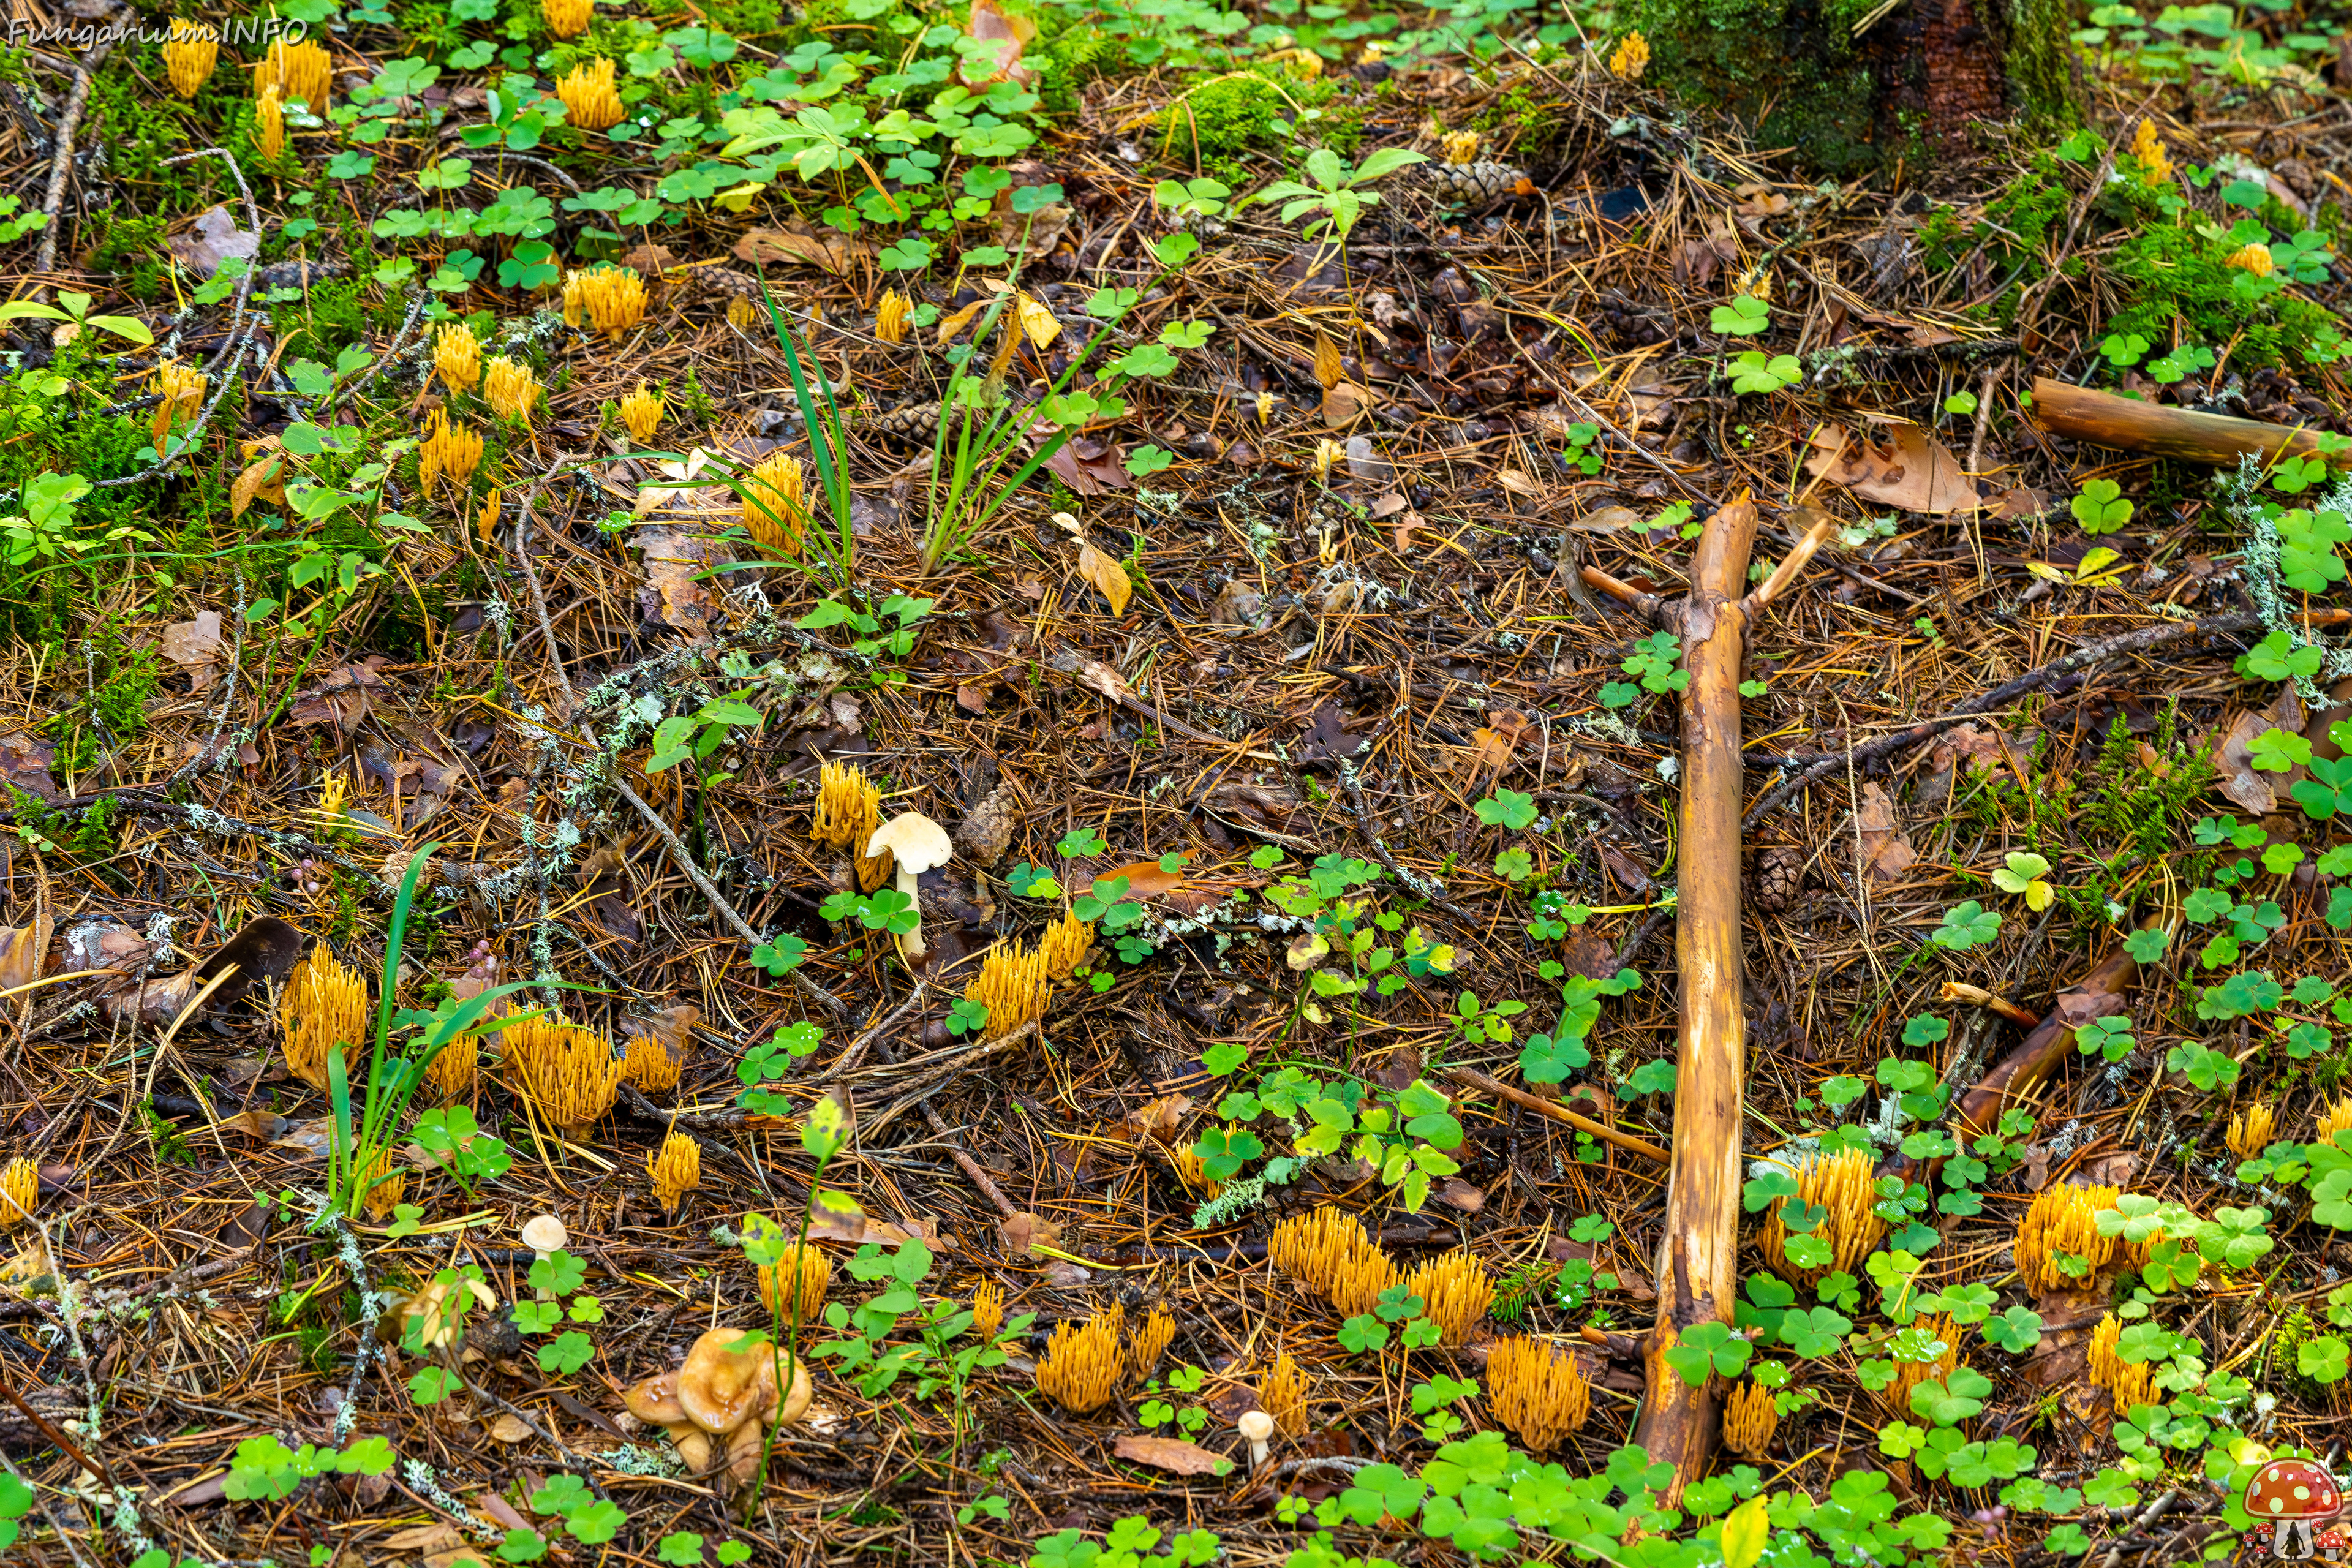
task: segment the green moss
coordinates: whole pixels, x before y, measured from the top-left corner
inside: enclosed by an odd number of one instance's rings
[[[2082,123],[2072,42],[2073,16],[2064,0],[2011,0],[2009,45],[2005,59],[2011,100],[2026,131],[2048,136]]]
[[[1192,84],[1161,116],[1163,145],[1177,155],[1208,159],[1233,156],[1276,142],[1276,121],[1297,124],[1305,111],[1328,104],[1337,93],[1337,85],[1328,79],[1296,80],[1276,68],[1229,72],[1206,77]]]
[[[334,279],[313,282],[303,300],[290,301],[272,310],[272,331],[283,344],[286,359],[307,358],[331,364],[339,349],[352,343],[364,342],[369,313],[364,301],[365,281],[358,279]]]
[[[1080,91],[1087,83],[1118,68],[1119,41],[1100,28],[1070,25],[1068,8],[1055,7],[1039,16],[1040,32],[1025,54],[1043,54],[1038,63],[1044,68],[1037,84],[1041,111],[1051,118],[1070,116],[1077,107]]]
[[[134,298],[149,303],[164,296],[167,265],[162,241],[169,221],[164,216],[137,216],[110,210],[93,216],[98,229],[89,262],[91,271],[115,275],[120,286]]]
[[[2250,369],[2289,360],[2309,361],[2321,345],[2333,342],[2340,331],[2332,315],[2322,307],[2282,291],[2250,303],[2236,289],[2242,273],[2225,264],[2236,246],[2176,224],[2158,223],[2126,239],[2113,255],[2108,269],[2130,304],[2109,320],[2105,331],[2140,334],[2161,350],[2179,341],[2217,347],[2231,343],[2231,364]]]
[[[1871,166],[1889,150],[1873,144],[1874,89],[1872,71],[1849,47],[1853,25],[1873,8],[1865,0],[1635,0],[1624,20],[1643,32],[1654,53],[1651,71],[1655,80],[1753,121],[1764,145],[1801,147],[1811,163],[1832,174]]]

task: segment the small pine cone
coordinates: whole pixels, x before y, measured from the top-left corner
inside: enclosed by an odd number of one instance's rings
[[[972,863],[984,867],[995,865],[1004,856],[1018,816],[1017,807],[1008,789],[999,786],[972,807],[954,835],[959,847]]]
[[[755,278],[725,268],[698,268],[687,273],[687,278],[707,292],[719,296],[757,299],[761,287]]]
[[[933,439],[939,426],[940,406],[935,401],[910,405],[895,410],[872,414],[865,421],[864,428],[870,432],[913,444],[928,444]]]
[[[1758,854],[1753,877],[1754,901],[1759,910],[1774,912],[1786,909],[1800,889],[1807,856],[1802,849],[1789,845],[1766,847]]]
[[[1497,162],[1483,161],[1462,164],[1443,163],[1423,165],[1429,184],[1443,195],[1465,200],[1492,202],[1511,195],[1534,195],[1536,188],[1523,169]]]

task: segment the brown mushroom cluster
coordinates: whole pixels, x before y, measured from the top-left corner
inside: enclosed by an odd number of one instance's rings
[[[663,1427],[694,1475],[712,1475],[716,1460],[725,1460],[713,1479],[724,1494],[758,1483],[767,1430],[800,1420],[811,1402],[814,1386],[805,1366],[766,1338],[738,1328],[711,1329],[698,1339],[681,1367],[635,1384],[624,1396],[628,1412],[641,1421]],[[776,1369],[780,1359],[790,1367],[789,1389],[778,1398]]]

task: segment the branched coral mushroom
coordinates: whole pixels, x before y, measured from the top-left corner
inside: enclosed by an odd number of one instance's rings
[[[1496,1345],[1487,1363],[1488,1396],[1496,1419],[1537,1454],[1549,1452],[1570,1434],[1582,1428],[1591,1411],[1591,1383],[1574,1356],[1566,1350],[1529,1337],[1517,1335]]]
[[[691,1136],[672,1130],[656,1150],[648,1152],[647,1169],[655,1198],[666,1212],[675,1212],[685,1194],[701,1185],[699,1147]]]
[[[1414,1268],[1407,1281],[1408,1293],[1424,1301],[1423,1315],[1442,1331],[1444,1343],[1458,1346],[1467,1342],[1470,1331],[1486,1313],[1494,1300],[1494,1284],[1483,1263],[1466,1251],[1458,1249]]]
[[[482,385],[483,398],[499,418],[515,420],[530,426],[541,389],[531,369],[502,355],[488,361]]]
[[[162,53],[173,90],[184,98],[193,100],[215,71],[219,47],[219,31],[210,25],[174,18],[171,24],[169,39],[163,47]]]
[[[1382,1291],[1394,1282],[1394,1265],[1389,1255],[1373,1242],[1360,1220],[1346,1211],[1326,1205],[1307,1215],[1292,1216],[1277,1225],[1267,1239],[1267,1259],[1278,1272],[1286,1274],[1351,1316],[1370,1310]]]
[[[275,87],[282,101],[301,100],[314,115],[323,116],[328,107],[331,79],[331,60],[323,47],[308,39],[293,42],[281,39],[273,43],[256,78],[256,94]]]
[[[1174,1335],[1175,1321],[1163,1308],[1155,1307],[1131,1337],[1129,1348],[1129,1374],[1131,1380],[1139,1382],[1150,1376]]]
[[[1826,1265],[1814,1268],[1799,1268],[1787,1257],[1786,1245],[1790,1231],[1782,1217],[1788,1200],[1775,1200],[1759,1238],[1760,1249],[1774,1270],[1794,1284],[1813,1286],[1832,1272],[1855,1270],[1885,1234],[1887,1225],[1872,1211],[1875,1198],[1874,1165],[1868,1152],[1849,1149],[1829,1158],[1814,1160],[1797,1170],[1798,1201],[1811,1209],[1826,1211],[1810,1234],[1832,1247],[1832,1257]]]
[[[562,316],[569,326],[587,325],[615,337],[635,326],[643,319],[648,300],[643,279],[632,268],[610,267],[600,267],[567,273],[562,289]]]
[[[2025,1212],[2012,1247],[2020,1278],[2035,1292],[2054,1291],[2088,1278],[2114,1258],[2117,1244],[2115,1237],[2100,1235],[2095,1216],[2102,1210],[2115,1208],[2119,1194],[2117,1187],[2056,1183],[2043,1188]],[[2084,1260],[2088,1268],[2080,1274],[2068,1273],[2058,1262],[2061,1253]]]
[[[778,558],[797,558],[803,551],[803,531],[808,511],[803,466],[797,458],[780,452],[770,455],[743,478],[740,518],[747,533],[766,553]]]
[[[625,1045],[622,1066],[622,1078],[647,1094],[662,1092],[677,1086],[682,1076],[682,1068],[661,1041],[648,1035],[631,1035]]]
[[[471,393],[479,382],[481,374],[480,343],[469,326],[460,321],[443,325],[436,339],[434,353],[435,372],[445,385],[455,391]]]
[[[38,1193],[38,1168],[32,1159],[21,1156],[11,1160],[0,1171],[0,1229],[15,1228],[29,1220],[37,1205]]]
[[[289,973],[279,999],[279,1016],[286,1037],[285,1052],[288,1067],[299,1079],[323,1091],[329,1087],[328,1055],[331,1049],[355,1047],[367,1028],[368,997],[366,987],[355,972],[341,964],[322,942]]]
[[[821,1314],[834,1272],[829,1258],[813,1247],[801,1246],[773,1264],[761,1266],[757,1269],[757,1283],[761,1299],[771,1312],[789,1322],[803,1324],[814,1322]]]
[[[586,31],[592,23],[593,0],[541,0],[541,14],[551,34],[558,38],[571,38]]]
[[[981,970],[964,994],[988,1010],[982,1031],[983,1038],[997,1039],[1043,1016],[1052,991],[1043,953],[1026,952],[1018,942],[996,944],[984,955]]]
[[[579,63],[557,83],[557,93],[567,110],[567,122],[583,131],[604,131],[618,123],[625,112],[614,84],[615,63],[609,58],[601,57]]]
[[[584,1027],[566,1023],[545,1014],[534,1014],[503,1027],[507,1065],[515,1073],[521,1094],[542,1116],[561,1129],[576,1130],[593,1122],[613,1108],[621,1078],[621,1063],[603,1036]]]
[[[1055,1325],[1045,1354],[1036,1363],[1035,1377],[1038,1389],[1072,1414],[1085,1415],[1108,1404],[1118,1386],[1125,1365],[1120,1345],[1123,1309],[1116,1304],[1089,1317],[1082,1326],[1065,1321]]]
[[[1726,1447],[1744,1458],[1759,1461],[1765,1458],[1780,1421],[1772,1390],[1757,1382],[1746,1381],[1735,1385],[1726,1402],[1722,1420],[1722,1434]]]
[[[1306,1381],[1295,1359],[1286,1352],[1278,1353],[1259,1384],[1258,1396],[1260,1405],[1274,1419],[1276,1426],[1285,1435],[1295,1437],[1305,1433],[1308,1423]]]
[[[2253,1159],[2268,1147],[2275,1128],[2275,1113],[2267,1102],[2256,1101],[2232,1117],[2225,1134],[2227,1145],[2242,1159]]]
[[[973,1332],[984,1343],[992,1343],[1003,1323],[1004,1295],[1002,1287],[992,1280],[983,1280],[973,1291],[971,1305]]]
[[[1093,945],[1094,925],[1080,919],[1073,912],[1066,911],[1062,919],[1047,930],[1041,941],[1039,949],[1049,980],[1057,984],[1069,978]]]
[[[635,389],[622,399],[618,406],[621,418],[635,442],[643,444],[649,440],[658,428],[665,414],[665,404],[660,395],[641,381]]]

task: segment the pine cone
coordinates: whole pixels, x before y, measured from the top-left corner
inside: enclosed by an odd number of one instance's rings
[[[967,815],[955,834],[958,846],[973,864],[984,867],[995,865],[1003,857],[1017,819],[1017,807],[1009,791],[1001,786],[981,800]]]
[[[1759,911],[1775,912],[1785,910],[1800,889],[1807,855],[1802,849],[1789,846],[1772,846],[1759,852],[1752,879],[1754,901]]]
[[[1533,195],[1537,190],[1524,170],[1506,163],[1484,161],[1463,164],[1424,164],[1429,183],[1442,195],[1471,201],[1492,202],[1510,195]]]
[[[940,405],[933,401],[908,405],[895,410],[869,415],[862,424],[865,430],[912,444],[929,444],[939,426]]]

